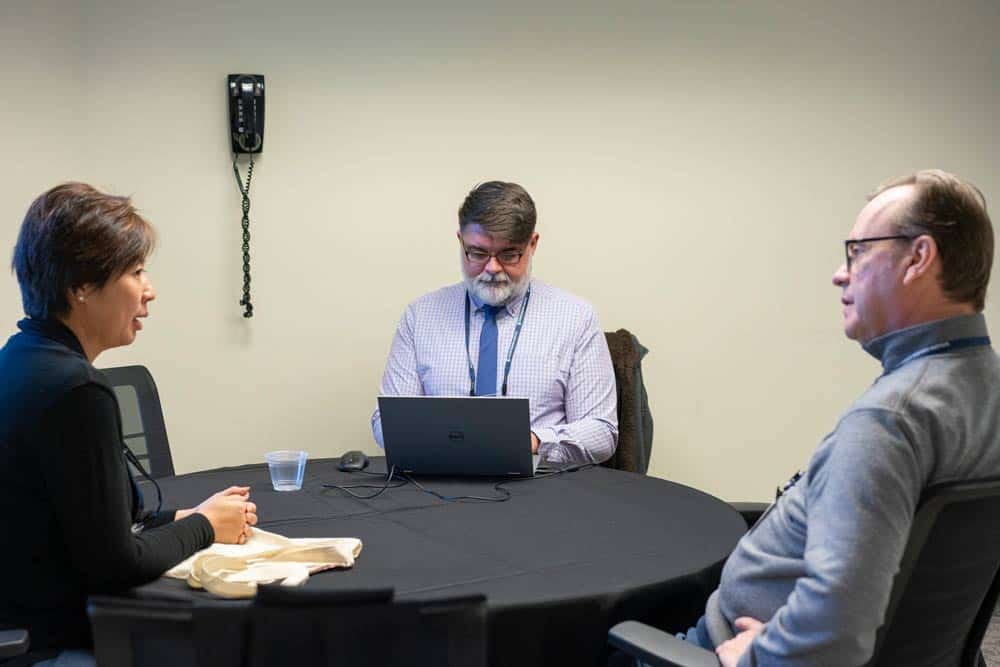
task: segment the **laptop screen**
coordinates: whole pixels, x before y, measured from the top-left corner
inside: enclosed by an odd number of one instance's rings
[[[381,396],[378,399],[387,464],[407,473],[434,475],[532,476],[536,459],[531,452],[529,401],[525,398],[495,397],[415,397]]]

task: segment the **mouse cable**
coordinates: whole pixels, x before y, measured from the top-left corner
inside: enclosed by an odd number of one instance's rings
[[[341,490],[358,499],[369,499],[378,496],[388,488],[398,488],[411,483],[420,490],[441,500],[447,502],[462,500],[473,500],[485,502],[503,502],[510,499],[510,493],[502,488],[499,493],[505,494],[500,497],[461,496],[446,496],[425,487],[402,472],[395,476],[402,479],[401,483],[391,485],[387,484],[395,474],[393,465],[386,478],[386,482],[381,486],[370,484],[354,484],[350,485],[326,484],[321,485],[325,488]],[[375,493],[368,495],[361,495],[350,490],[355,488],[378,489]],[[386,473],[363,470],[351,471],[353,472],[376,476],[381,476]]]
[[[503,480],[494,484],[493,489],[500,495],[492,497],[486,496],[463,495],[459,496],[448,496],[427,488],[405,473],[400,473],[402,477],[424,492],[446,502],[467,501],[490,502],[506,502],[512,498],[512,493],[504,486],[511,483],[543,479],[592,467],[596,464],[588,462],[563,467],[552,472],[544,473],[528,477]]]
[[[332,484],[323,484],[323,488],[331,488],[341,490],[358,499],[369,499],[378,496],[388,488],[398,488],[410,483],[423,492],[446,502],[455,502],[465,500],[483,502],[505,502],[511,499],[512,493],[504,487],[508,484],[512,483],[543,479],[592,467],[597,464],[587,462],[568,466],[549,472],[540,473],[533,476],[503,480],[494,484],[493,489],[501,495],[492,497],[468,495],[454,496],[447,496],[424,486],[402,471],[397,475],[405,481],[394,485],[388,485],[395,474],[395,466],[388,471],[385,482],[381,487],[369,484],[342,485]],[[362,495],[355,493],[350,490],[356,488],[375,488],[379,489],[374,494]],[[382,475],[383,473],[362,470],[358,472],[370,475]]]
[[[390,483],[394,475],[395,466],[392,466],[386,474],[385,481],[381,487],[370,484],[358,484],[348,485],[330,484],[324,483],[322,488],[327,488],[340,490],[357,499],[368,499],[375,498],[389,488],[398,488],[405,485],[409,482],[405,479],[400,483],[391,486]],[[378,489],[375,493],[364,495],[355,492],[350,489],[365,488],[369,489],[374,488]],[[368,474],[376,474],[380,475],[383,473],[365,473]]]
[[[427,488],[405,473],[401,473],[401,476],[422,491],[443,501],[448,502],[462,501],[465,500],[483,502],[506,502],[513,496],[510,492],[500,486],[503,482],[497,484],[493,488],[502,495],[495,497],[468,495],[448,496]]]

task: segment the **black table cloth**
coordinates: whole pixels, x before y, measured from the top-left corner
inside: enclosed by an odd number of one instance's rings
[[[511,498],[505,502],[444,502],[410,485],[390,489],[370,500],[354,499],[342,491],[322,488],[322,484],[381,484],[384,476],[338,472],[335,459],[308,461],[302,491],[274,492],[264,464],[199,472],[160,480],[166,507],[191,507],[212,493],[234,484],[251,485],[251,499],[257,503],[261,528],[290,537],[358,537],[364,546],[354,568],[314,574],[305,586],[318,589],[395,588],[397,598],[430,599],[478,593],[488,596],[490,661],[494,665],[568,664],[593,665],[605,661],[607,628],[630,617],[671,629],[695,621],[726,557],[746,528],[742,518],[731,507],[706,493],[660,479],[598,467],[507,483]],[[492,487],[497,480],[418,478],[422,485],[445,495],[501,496]],[[190,590],[184,582],[163,578],[134,591],[142,597],[190,597],[207,594]],[[384,470],[384,459],[375,458],[369,471]]]

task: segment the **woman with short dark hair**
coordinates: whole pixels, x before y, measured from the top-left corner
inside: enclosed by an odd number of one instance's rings
[[[92,643],[85,607],[87,594],[122,591],[159,577],[173,565],[214,542],[243,543],[258,519],[247,487],[230,487],[190,510],[144,510],[141,495],[128,470],[117,400],[113,389],[92,363],[102,351],[133,342],[155,293],[143,266],[155,242],[153,229],[125,197],[111,196],[82,183],[67,183],[51,189],[33,201],[21,227],[12,260],[27,317],[18,323],[19,330],[0,351],[0,507],[5,545],[0,551],[0,568],[5,580],[0,600],[0,627],[28,628],[33,658],[53,658],[66,649],[88,648]]]

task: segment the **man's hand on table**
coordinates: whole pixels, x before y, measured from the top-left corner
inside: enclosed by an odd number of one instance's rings
[[[256,505],[249,501],[249,487],[232,486],[211,496],[193,509],[177,510],[174,520],[180,520],[196,512],[204,515],[209,521],[214,531],[216,543],[243,544],[252,533],[252,528],[257,522]]]
[[[534,432],[531,432],[532,454],[537,454],[538,452],[540,442],[538,437],[536,436]]]

